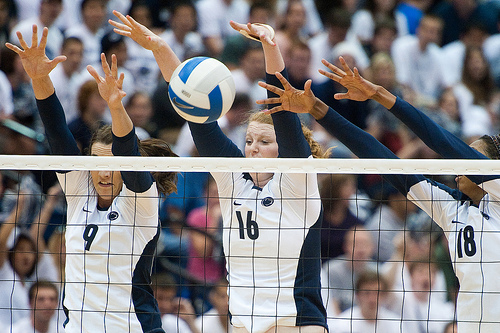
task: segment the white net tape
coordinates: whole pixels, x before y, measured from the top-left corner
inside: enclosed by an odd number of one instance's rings
[[[209,172],[218,171],[222,172],[233,171],[275,172],[290,173],[307,173],[311,172],[322,173],[382,174],[415,174],[466,175],[493,175],[500,174],[500,160],[467,160],[403,159],[321,159],[270,158],[266,159],[227,158],[153,157],[143,157],[139,158],[121,157],[72,156],[12,155],[2,155],[0,159],[0,169],[15,170],[79,170],[160,171],[184,171]]]

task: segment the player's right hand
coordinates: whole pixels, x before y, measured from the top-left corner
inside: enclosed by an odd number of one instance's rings
[[[114,9],[113,13],[122,23],[111,20],[107,20],[111,25],[115,27],[113,30],[120,35],[130,37],[136,42],[144,48],[153,51],[159,48],[164,41],[161,38],[146,27],[136,21],[129,15],[126,16],[119,12]]]
[[[24,69],[31,79],[34,80],[47,76],[57,65],[59,63],[66,60],[66,56],[59,56],[51,60],[45,55],[45,48],[47,41],[48,31],[47,27],[43,28],[42,37],[38,45],[38,30],[36,25],[33,25],[32,30],[32,42],[31,46],[28,46],[21,33],[17,30],[17,36],[18,36],[21,48],[11,43],[5,43],[6,47],[15,52],[20,56]]]

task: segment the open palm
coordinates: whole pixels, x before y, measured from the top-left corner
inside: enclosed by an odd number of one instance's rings
[[[293,87],[280,73],[276,73],[276,76],[283,85],[284,89],[279,88],[263,82],[259,82],[260,86],[280,96],[257,101],[258,104],[281,104],[269,110],[270,113],[272,113],[284,110],[296,113],[308,113],[313,107],[316,101],[316,99],[310,88],[311,86],[311,80],[307,81],[304,87],[304,90],[300,90]]]
[[[129,15],[126,16],[116,10],[112,12],[122,23],[111,20],[107,21],[116,28],[113,29],[118,34],[129,37],[143,47],[143,48],[154,51],[155,49],[159,48],[161,43],[163,42],[161,38],[146,27],[136,21]]]
[[[104,52],[101,55],[101,60],[102,68],[104,73],[104,77],[100,76],[95,68],[90,65],[87,66],[87,70],[96,81],[98,85],[99,92],[102,98],[107,102],[109,106],[120,106],[123,98],[127,95],[122,89],[123,82],[124,78],[124,74],[122,73],[118,76],[117,64],[117,60],[114,54],[112,56],[111,68],[105,58]]]
[[[32,80],[35,80],[46,76],[56,67],[58,63],[63,61],[67,58],[64,56],[59,56],[51,60],[45,55],[45,48],[47,40],[48,30],[45,26],[43,30],[40,44],[38,44],[38,35],[37,26],[33,24],[32,45],[28,46],[22,35],[18,30],[17,34],[21,48],[10,43],[6,43],[6,47],[17,53],[20,57],[24,68],[26,72]]]
[[[356,67],[352,70],[350,68],[341,56],[339,59],[344,69],[343,70],[325,60],[321,62],[333,72],[327,72],[323,70],[318,70],[321,74],[337,82],[349,90],[345,93],[337,93],[333,96],[337,99],[349,99],[357,101],[364,101],[371,98],[376,92],[376,86],[372,83],[364,79],[359,73]]]

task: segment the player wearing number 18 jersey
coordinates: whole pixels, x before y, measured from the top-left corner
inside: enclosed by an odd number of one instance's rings
[[[63,305],[67,316],[64,329],[68,333],[87,332],[91,333],[112,332],[162,332],[160,314],[150,286],[151,267],[159,232],[157,187],[165,193],[171,193],[175,188],[175,174],[165,173],[152,174],[148,172],[88,171],[58,172],[58,178],[67,200],[66,257],[65,284]],[[87,68],[96,81],[101,96],[107,103],[111,113],[112,125],[101,128],[95,133],[90,146],[90,154],[97,156],[138,156],[142,154],[149,156],[175,156],[166,143],[159,140],[138,142],[133,125],[121,102],[125,94],[122,90],[123,74],[118,78],[116,58],[113,54],[111,68],[102,53],[101,58],[104,77],[99,76],[93,67]],[[45,56],[45,47],[48,31],[45,27],[39,46],[37,42],[37,27],[33,26],[32,47],[27,45],[20,33],[18,35],[22,49],[11,44],[6,45],[20,55],[24,68],[32,80],[37,104],[53,154],[68,155],[79,155],[80,151],[67,125],[62,107],[55,93],[49,74],[58,63],[65,60],[63,56],[50,60]]]
[[[458,189],[453,189],[419,175],[383,175],[387,180],[410,200],[428,214],[444,231],[449,243],[449,247],[454,269],[460,283],[456,312],[459,332],[473,332],[492,333],[497,332],[500,324],[500,284],[498,284],[498,259],[500,248],[500,176],[457,176]],[[347,98],[362,100],[372,98],[386,107],[409,127],[432,149],[446,158],[481,159],[500,159],[500,144],[498,136],[484,136],[474,142],[469,146],[435,123],[424,114],[407,103],[393,95],[385,89],[362,78],[356,70],[352,71],[341,57],[344,71],[325,61],[324,62],[334,73],[320,72],[348,88],[348,93],[335,95],[336,99]],[[317,100],[309,89],[300,96],[313,100],[309,110],[301,109],[299,103],[292,110],[311,113],[321,125],[348,147],[354,154],[361,158],[398,158],[392,152],[370,135],[351,123],[318,99]],[[279,92],[282,100],[286,100],[286,96],[296,92]],[[267,86],[272,91],[277,91],[275,87]]]

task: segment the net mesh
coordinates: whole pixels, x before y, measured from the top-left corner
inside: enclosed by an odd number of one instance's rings
[[[286,325],[303,316],[300,300],[316,293],[321,294],[330,330],[337,332],[442,332],[449,323],[463,318],[467,331],[484,331],[500,325],[500,319],[490,316],[500,291],[491,286],[496,263],[494,252],[498,235],[494,227],[480,227],[463,220],[461,210],[465,205],[482,216],[481,225],[486,221],[493,225],[498,217],[496,195],[489,190],[488,203],[473,204],[441,196],[416,199],[413,203],[389,185],[380,174],[426,174],[428,178],[455,189],[455,175],[500,174],[500,161],[446,160],[382,160],[338,159],[316,160],[290,159],[150,158],[35,156],[5,156],[0,159],[2,182],[0,242],[0,331],[7,332],[34,313],[41,317],[49,317],[56,332],[64,332],[62,325],[66,318],[62,305],[63,282],[76,284],[90,301],[94,285],[101,293],[96,299],[104,316],[86,316],[87,308],[80,309],[84,318],[118,318],[129,322],[125,331],[133,332],[137,309],[133,299],[126,307],[128,312],[113,308],[115,299],[131,299],[113,293],[114,275],[123,273],[110,263],[126,262],[130,273],[143,258],[152,262],[152,286],[166,332],[178,332],[195,327],[201,332],[231,332],[231,326],[228,314],[228,298],[232,300],[231,315],[236,326],[246,325],[248,331],[260,332],[270,325]],[[119,253],[111,246],[92,253],[84,249],[79,253],[66,252],[71,240],[64,237],[68,227],[68,203],[58,189],[53,170],[179,171],[177,194],[157,198],[161,229],[156,250],[149,253],[131,250]],[[319,197],[293,198],[299,204],[320,200],[323,208],[323,221],[315,225],[305,225],[303,216],[297,216],[299,223],[292,226],[278,223],[271,228],[260,225],[256,215],[236,213],[238,202],[250,199],[239,196],[220,196],[209,172],[222,173],[270,172],[292,174],[318,173]],[[309,246],[307,235],[317,226],[320,252],[308,257],[321,264],[313,273],[321,276],[321,288],[305,280],[299,290],[297,281],[310,275],[301,265],[305,253],[295,253],[287,245],[296,243]],[[84,275],[75,280],[65,263],[66,255],[79,257],[83,266],[105,262],[98,276]],[[103,228],[89,220],[81,224],[81,236],[90,247]],[[281,194],[258,201],[258,209],[288,199]],[[418,200],[431,202],[435,210],[429,215],[420,210]],[[232,208],[233,223],[222,222],[228,203]],[[120,230],[131,235],[131,242],[143,233],[137,226],[128,231]],[[283,267],[296,261],[294,277],[287,276]],[[473,286],[464,279],[467,289],[459,290],[458,277],[475,280]],[[239,252],[241,240],[251,244],[246,253]],[[256,244],[268,251],[266,258],[259,257]],[[278,272],[270,283],[264,276],[274,270]],[[116,235],[110,229],[106,234],[111,245]],[[133,282],[123,287],[122,293],[131,293]],[[55,300],[50,298],[51,285],[55,286]],[[249,285],[244,277],[247,273],[254,277]],[[266,312],[256,306],[266,300]],[[446,214],[435,207],[448,206]],[[278,238],[265,239],[267,231]],[[244,273],[241,264],[251,263]],[[65,303],[75,295],[65,294]],[[128,210],[135,211],[138,205],[131,205]],[[449,215],[449,224],[441,228]],[[114,218],[106,211],[108,221]],[[230,272],[228,289],[227,268]]]

